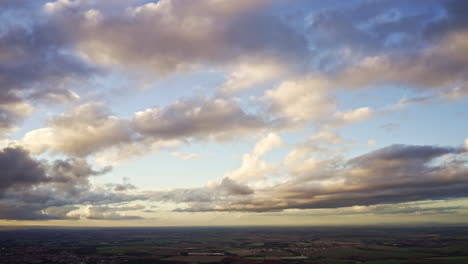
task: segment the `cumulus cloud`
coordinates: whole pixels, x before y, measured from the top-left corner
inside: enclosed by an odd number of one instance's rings
[[[261,7],[266,7],[267,1],[215,1],[208,0],[187,2],[163,0],[158,2],[129,6],[121,9],[88,4],[87,1],[66,2],[60,1],[48,3],[45,7],[49,14],[61,24],[72,32],[77,32],[76,37],[77,48],[82,56],[92,62],[103,65],[120,66],[160,75],[164,75],[176,72],[191,70],[203,64],[215,64],[220,65],[245,55],[274,56],[286,59],[290,56],[298,58],[300,53],[307,51],[305,38],[274,16],[264,13]]]
[[[258,141],[254,147],[251,153],[247,153],[243,155],[242,159],[242,163],[240,167],[233,171],[226,173],[225,177],[241,182],[246,182],[254,180],[259,180],[264,178],[269,175],[274,174],[278,167],[278,164],[268,163],[262,159],[263,156],[274,149],[285,145],[285,143],[278,135],[273,133],[269,133]]]
[[[145,136],[161,139],[190,138],[202,138],[216,140],[220,140],[230,138],[260,130],[266,126],[266,122],[262,117],[246,112],[238,106],[235,100],[222,99],[194,98],[187,100],[179,100],[164,108],[160,108],[156,107],[147,109],[144,111],[136,112],[132,121],[137,132]]]
[[[0,194],[6,189],[12,187],[19,187],[23,186],[30,187],[31,185],[35,185],[48,180],[47,176],[45,174],[45,168],[43,164],[31,158],[26,150],[19,148],[6,148],[1,150],[0,155],[0,166],[4,172],[1,174],[0,189]]]
[[[436,43],[432,46],[410,55],[398,56],[391,56],[383,55],[366,57],[357,64],[345,70],[338,78],[338,83],[343,86],[359,88],[364,88],[380,84],[393,83],[398,83],[424,89],[438,89],[447,91],[452,88],[459,86],[465,82],[467,77],[467,71],[466,64],[468,60],[466,49],[468,40],[468,33],[463,31],[449,34]]]
[[[61,153],[74,156],[85,156],[111,146],[117,145],[124,142],[130,141],[131,135],[129,124],[108,113],[106,109],[100,103],[86,103],[60,115],[52,118],[46,123],[50,126],[28,132],[23,138],[22,143],[34,152],[39,153],[49,150],[55,153]]]
[[[283,117],[296,121],[320,120],[333,112],[336,107],[336,103],[327,92],[330,87],[330,84],[328,80],[320,78],[309,77],[305,77],[294,80],[285,81],[278,85],[275,89],[267,90],[264,95],[263,99],[271,101],[271,111],[282,117]]]
[[[221,94],[228,95],[237,93],[260,86],[267,83],[278,79],[287,75],[290,70],[288,66],[272,59],[256,58],[249,58],[251,59],[242,60],[230,68],[230,72],[225,83],[221,86],[220,91]]]

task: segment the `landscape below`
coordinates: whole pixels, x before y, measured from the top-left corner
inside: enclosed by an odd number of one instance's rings
[[[201,227],[121,228],[31,228],[20,229],[2,228],[0,232],[0,263],[142,263],[167,263],[171,264],[186,263],[321,263],[337,264],[354,263],[379,264],[435,264],[439,263],[456,264],[468,264],[468,227],[453,226],[451,227],[296,227],[220,227],[213,228]]]

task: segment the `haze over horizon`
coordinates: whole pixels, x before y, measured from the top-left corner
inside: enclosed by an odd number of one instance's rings
[[[214,226],[237,225],[390,225],[455,224],[468,223],[468,2],[461,0],[351,0],[347,1],[291,0],[103,0],[1,0],[0,5],[0,226]]]

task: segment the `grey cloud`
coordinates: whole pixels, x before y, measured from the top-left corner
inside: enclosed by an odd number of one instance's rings
[[[247,185],[239,183],[229,178],[225,177],[219,183],[202,187],[196,188],[177,189],[156,191],[147,194],[150,199],[156,201],[161,201],[179,203],[189,203],[193,205],[200,205],[200,204],[208,206],[212,203],[229,201],[232,199],[244,199],[255,193],[254,190]]]
[[[276,216],[280,215],[299,216],[316,216],[357,215],[355,214],[363,215],[367,214],[382,215],[393,215],[397,214],[414,215],[435,215],[448,214],[450,215],[459,213],[460,210],[465,210],[468,208],[464,206],[435,206],[432,204],[427,204],[430,202],[408,202],[410,203],[386,204],[382,204],[366,206],[350,207],[315,209],[311,209],[300,211],[295,210],[292,212],[284,211],[279,213],[277,212],[266,212],[261,215],[269,215]],[[429,201],[432,203],[438,201]]]
[[[254,212],[275,211],[294,208],[301,209],[328,208],[335,208],[362,205],[374,205],[440,199],[467,197],[468,183],[468,171],[463,160],[464,150],[460,148],[429,146],[392,145],[355,158],[337,165],[335,160],[330,160],[327,170],[311,170],[309,175],[293,178],[268,188],[257,188],[251,199],[230,199],[187,203],[187,207],[175,209],[179,211],[247,211]]]
[[[155,138],[170,139],[185,137],[191,138],[222,139],[231,138],[254,131],[257,131],[267,126],[267,121],[260,116],[248,113],[238,106],[235,101],[222,99],[194,98],[188,100],[178,101],[162,109],[158,108],[152,108],[136,113],[132,121],[136,131],[146,136],[150,136]]]
[[[445,37],[434,43],[430,46],[416,52],[391,56],[385,55],[365,57],[358,63],[347,68],[336,77],[336,86],[347,87],[358,89],[361,88],[369,88],[377,85],[393,83],[403,84],[412,87],[422,89],[431,89],[445,91],[458,86],[463,88],[463,84],[467,79],[467,74],[468,70],[466,66],[468,59],[466,55],[468,36],[468,31],[464,31],[446,35]],[[464,93],[461,90],[457,93]]]
[[[335,71],[346,66],[356,58],[383,53],[399,53],[403,51],[414,50],[423,46],[425,41],[421,33],[426,25],[437,15],[437,1],[384,1],[363,1],[350,7],[339,5],[335,8],[328,8],[312,13],[308,28],[311,45],[320,51],[321,55],[316,57],[320,70]],[[347,55],[339,52],[347,48],[352,53]]]
[[[122,184],[108,184],[109,187],[113,188],[113,190],[118,192],[131,190],[136,189],[136,186],[132,184],[128,183],[124,183]]]
[[[241,184],[227,177],[226,177],[221,181],[220,188],[228,194],[233,195],[246,195],[253,194],[254,190],[248,186],[243,184]]]
[[[76,159],[56,160],[51,162],[32,158],[27,150],[17,147],[9,147],[0,151],[0,166],[2,170],[0,177],[0,219],[28,220],[77,218],[80,216],[67,214],[81,205],[94,205],[113,204],[145,199],[146,197],[139,195],[129,195],[122,191],[118,193],[111,190],[93,189],[89,181],[90,177],[106,173],[111,169],[107,167],[98,170],[94,169],[83,159]],[[142,207],[123,207],[122,210],[136,210],[143,209]]]
[[[102,155],[117,152],[124,159],[154,151],[159,148],[170,147],[193,140],[217,140],[221,141],[243,136],[266,129],[272,125],[268,118],[261,113],[251,113],[244,110],[237,101],[225,99],[200,97],[196,97],[183,100],[179,100],[163,108],[155,107],[134,113],[133,119],[121,119],[113,115],[100,103],[91,102],[76,106],[60,115],[50,118],[46,127],[28,132],[19,143],[29,149],[36,154],[48,151],[52,154],[63,154],[74,157],[83,157],[100,152],[110,151]]]
[[[56,30],[56,26],[52,24],[44,17],[40,15],[37,9],[41,8],[31,2],[25,1],[2,1],[2,7],[0,11],[0,20],[3,24],[0,28],[0,96],[0,116],[0,127],[6,130],[10,129],[25,117],[14,112],[3,110],[13,103],[35,103],[43,101],[48,101],[47,97],[52,94],[62,94],[68,91],[66,87],[74,80],[86,78],[97,72],[97,68],[92,66],[76,56],[70,46],[70,42]],[[10,22],[7,17],[16,17]],[[11,14],[9,12],[20,12]]]
[[[450,32],[457,31],[463,31],[468,29],[468,18],[465,16],[468,11],[468,5],[466,1],[452,0],[447,0],[442,2],[446,12],[445,16],[441,19],[429,24],[424,33],[429,38],[434,38],[443,36]]]
[[[5,203],[0,200],[0,207],[1,205],[0,214],[0,219],[23,220],[50,220],[57,219],[60,217],[54,216],[50,216],[41,212],[44,208],[43,206],[24,204],[19,204]]]
[[[432,89],[442,91],[439,96],[458,98],[463,97],[466,92],[464,84],[468,77],[466,50],[467,35],[468,29],[464,12],[467,4],[456,1],[366,1],[353,12],[347,9],[327,10],[314,15],[311,24],[312,44],[324,49],[321,56],[317,57],[319,67],[322,72],[332,72],[328,78],[336,83],[332,86],[356,88],[367,88],[382,84],[397,83],[420,89]],[[440,19],[441,7],[447,7],[447,15]],[[451,97],[450,88],[455,92]]]
[[[387,206],[383,207],[378,207],[370,212],[380,214],[426,214],[424,215],[431,214],[452,214],[461,209],[466,209],[466,207],[460,206],[433,207],[410,206],[408,207],[399,207]]]
[[[12,187],[20,187],[24,186],[28,187],[47,181],[48,179],[45,173],[45,166],[41,163],[31,158],[26,150],[19,148],[6,148],[0,151],[0,167],[3,171],[0,175],[0,194],[6,189]]]
[[[375,164],[382,162],[388,163],[398,161],[411,163],[416,161],[423,164],[435,158],[443,155],[452,153],[456,154],[462,152],[463,150],[455,148],[450,147],[428,146],[395,145],[391,145],[391,146],[381,149],[375,151],[350,160],[349,163],[354,166],[369,167]]]
[[[51,16],[70,32],[79,32],[74,36],[78,48],[88,59],[99,64],[120,66],[163,75],[179,71],[190,70],[204,64],[224,65],[245,56],[273,56],[292,61],[302,58],[307,51],[307,43],[304,37],[279,19],[264,12],[265,1],[206,1],[163,1],[114,10],[113,14],[106,11],[111,7],[97,7],[90,12],[92,7],[78,4],[70,5],[61,5],[56,1],[57,8],[52,8]]]

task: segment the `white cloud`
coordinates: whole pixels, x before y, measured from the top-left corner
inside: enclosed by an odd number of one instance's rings
[[[365,120],[369,119],[372,115],[372,111],[373,110],[368,107],[361,107],[361,108],[350,110],[343,112],[338,112],[334,114],[334,118],[332,122],[338,125],[346,125],[364,121]]]
[[[40,153],[49,150],[53,153],[60,153],[75,156],[85,156],[119,144],[130,140],[131,134],[127,122],[107,113],[100,103],[87,103],[78,106],[58,116],[54,117],[48,121],[48,127],[38,129],[28,132],[23,138],[20,143],[28,148],[34,153]]]
[[[281,116],[294,121],[300,121],[319,120],[325,118],[333,112],[336,107],[336,104],[333,99],[329,96],[328,91],[330,84],[326,79],[318,78],[307,77],[299,79],[284,81],[279,86],[274,89],[266,91],[263,99],[271,101],[271,111]]]
[[[225,83],[221,86],[220,91],[223,94],[229,95],[244,91],[266,83],[279,78],[285,75],[289,71],[288,66],[281,63],[273,59],[255,58],[249,58],[251,59],[241,60],[241,62],[236,64],[230,69],[230,73]]]
[[[270,152],[274,149],[285,145],[285,142],[277,135],[273,133],[269,133],[257,142],[253,149],[251,153],[247,153],[243,155],[242,159],[242,163],[240,167],[233,171],[227,173],[223,176],[241,182],[245,182],[259,180],[263,179],[269,175],[274,174],[276,170],[279,166],[278,164],[268,163],[261,158],[266,154]]]

